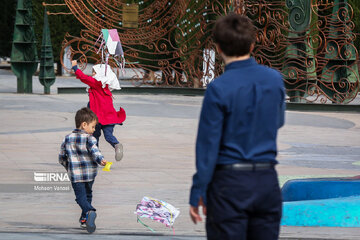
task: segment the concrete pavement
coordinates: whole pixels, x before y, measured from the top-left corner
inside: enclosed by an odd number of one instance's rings
[[[114,162],[110,172],[99,171],[94,187],[94,204],[98,211],[97,232],[90,238],[99,239],[204,239],[205,233],[203,224],[193,225],[188,216],[188,198],[191,179],[194,172],[194,145],[202,97],[158,95],[121,95],[115,95],[114,103],[116,107],[122,106],[127,112],[128,117],[124,125],[115,127],[115,134],[123,144],[125,149],[124,158],[120,163],[114,161],[113,149],[101,137],[100,147],[107,160]],[[84,86],[73,78],[59,78],[52,89],[52,95],[42,95],[43,88],[34,77],[34,94],[16,94],[16,78],[8,71],[0,70],[0,116],[2,128],[0,130],[0,161],[2,166],[0,172],[0,239],[83,239],[88,237],[78,226],[79,208],[75,202],[73,192],[38,192],[24,189],[24,186],[34,184],[34,172],[63,172],[63,168],[57,163],[57,156],[62,139],[74,128],[74,112],[87,104],[87,94],[56,95],[56,87]],[[282,184],[289,179],[307,177],[346,176],[360,175],[360,114],[352,113],[320,112],[301,112],[287,111],[286,124],[279,132],[279,158],[278,173]],[[156,230],[155,235],[136,221],[134,209],[143,196],[149,196],[167,201],[180,209],[180,215],[175,222],[175,237],[172,231],[155,222],[144,220],[151,227]],[[281,239],[360,239],[360,228],[326,228],[282,227]]]

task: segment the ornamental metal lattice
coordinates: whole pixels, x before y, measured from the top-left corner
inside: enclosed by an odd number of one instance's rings
[[[353,10],[346,0],[320,0],[316,1],[308,0],[288,0],[284,1],[245,1],[244,7],[247,15],[254,20],[258,29],[257,40],[257,47],[254,53],[255,58],[261,63],[278,69],[283,75],[289,99],[294,102],[319,102],[348,103],[355,98],[359,90],[358,51],[354,45],[356,35],[351,31],[355,28],[352,20]]]
[[[63,44],[62,53],[69,45],[72,59],[79,58],[84,67],[89,62],[99,63],[100,57],[96,52],[97,46],[93,47],[102,28],[117,28],[124,50],[127,64],[134,72],[132,79],[135,85],[148,84],[160,86],[193,87],[202,87],[223,71],[223,65],[215,50],[211,37],[211,31],[216,18],[231,11],[241,14],[245,14],[253,20],[257,28],[257,41],[253,55],[258,62],[277,69],[283,74],[289,100],[294,102],[347,103],[355,98],[359,90],[358,51],[354,45],[356,35],[353,31],[355,25],[352,21],[353,10],[346,0],[270,0],[210,0],[206,1],[200,0],[153,0],[129,1],[111,0],[107,1],[95,0],[64,0],[64,4],[87,29],[82,30],[79,37],[66,35]],[[109,62],[114,66],[114,62]]]
[[[66,35],[63,44],[61,56],[66,48],[70,45],[71,59],[79,59],[83,67],[89,62],[98,63],[100,59],[97,50],[100,45],[94,46],[101,29],[117,29],[124,50],[127,68],[131,68],[133,72],[132,80],[135,85],[150,84],[159,86],[202,87],[215,77],[215,72],[221,72],[221,64],[215,64],[215,53],[211,35],[212,27],[217,17],[227,12],[231,4],[227,1],[179,0],[175,1],[159,0],[126,1],[114,0],[110,1],[92,0],[85,1],[65,0],[65,4],[86,29],[82,30],[79,37]],[[116,66],[114,62],[110,60],[110,65]]]

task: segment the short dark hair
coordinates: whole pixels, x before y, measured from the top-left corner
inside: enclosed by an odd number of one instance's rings
[[[98,121],[98,119],[96,115],[90,108],[84,107],[76,112],[75,119],[76,128],[80,128],[80,127],[83,122],[90,123],[96,120],[97,123]]]
[[[256,31],[254,26],[251,20],[247,16],[231,13],[229,15],[219,18],[216,22],[213,32],[213,37],[215,42],[223,52],[227,56],[243,56],[249,54],[251,46],[256,40]]]

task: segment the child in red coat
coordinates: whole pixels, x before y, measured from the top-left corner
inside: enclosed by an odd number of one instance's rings
[[[122,124],[125,120],[126,114],[123,108],[118,111],[115,110],[113,104],[113,99],[111,90],[120,88],[119,82],[115,74],[111,69],[109,65],[99,64],[94,66],[92,76],[87,75],[77,68],[77,60],[72,61],[72,68],[75,72],[76,77],[89,86],[88,88],[89,100],[89,108],[97,115],[99,122],[96,126],[96,129],[93,135],[99,143],[99,138],[101,135],[101,130],[103,131],[105,139],[115,148],[115,159],[119,162],[123,156],[123,147],[113,134],[113,129],[116,124]]]

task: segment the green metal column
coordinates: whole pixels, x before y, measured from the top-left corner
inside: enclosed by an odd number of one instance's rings
[[[39,78],[40,83],[44,86],[44,93],[46,94],[50,94],[50,87],[55,81],[54,62],[53,57],[53,53],[51,41],[50,32],[47,13],[46,11],[46,7],[45,6],[44,13],[44,20],[43,33],[41,51],[40,69]]]
[[[37,68],[38,62],[35,37],[33,26],[32,11],[32,0],[18,0],[17,4],[16,15],[14,30],[14,34],[11,55],[11,66],[12,70],[17,77],[17,93],[32,93],[32,76],[35,72]]]

